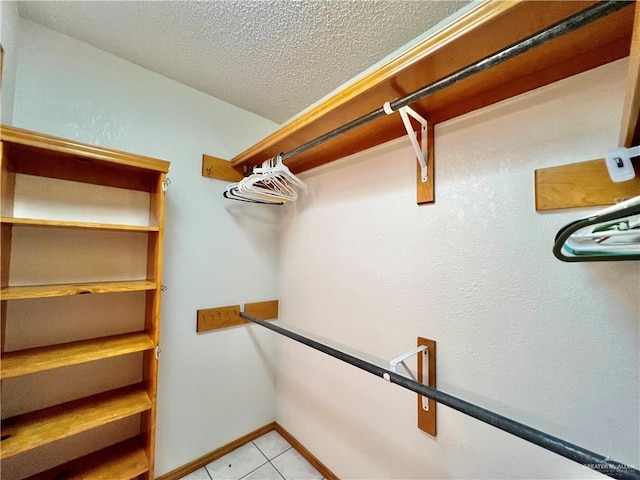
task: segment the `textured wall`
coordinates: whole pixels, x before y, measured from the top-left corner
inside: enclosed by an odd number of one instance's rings
[[[171,185],[167,194],[166,233],[163,282],[168,288],[163,297],[156,474],[163,474],[274,420],[274,374],[269,360],[273,343],[265,332],[242,327],[199,336],[195,333],[195,316],[198,308],[250,301],[266,300],[276,296],[277,252],[277,214],[275,210],[257,208],[224,201],[221,194],[226,183],[200,177],[202,152],[228,158],[275,129],[275,124],[29,21],[20,20],[19,49],[14,122],[16,126],[169,160]]]
[[[2,88],[0,96],[1,116],[2,123],[10,124],[13,116],[13,111],[16,65],[16,27],[19,19],[17,3],[10,1],[2,1],[0,4],[0,39],[4,52],[2,72]]]
[[[387,360],[411,349],[420,335],[438,341],[438,382],[441,389],[618,460],[640,467],[639,370],[640,272],[639,262],[564,264],[552,257],[551,249],[556,230],[587,210],[560,211],[542,214],[534,212],[533,169],[593,158],[616,146],[626,62],[620,61],[436,127],[436,205],[415,206],[415,160],[406,138],[305,175],[310,194],[283,215],[280,257],[281,321]],[[381,479],[438,478],[594,478],[600,475],[445,407],[438,408],[439,434],[436,440],[416,429],[415,395],[284,338],[278,351],[277,420],[342,478]]]

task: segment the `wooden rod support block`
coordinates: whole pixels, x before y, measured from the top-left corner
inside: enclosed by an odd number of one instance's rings
[[[626,182],[614,183],[610,178],[604,159],[594,160],[546,168],[535,170],[535,207],[537,211],[593,206],[602,206],[611,205],[625,199],[640,195],[640,178],[635,178]],[[640,162],[633,161],[636,172],[640,172]]]
[[[202,161],[202,176],[207,177],[214,178],[231,182],[239,182],[243,177],[241,170],[236,169],[231,166],[231,162],[223,159],[203,154]]]
[[[417,346],[427,345],[427,350],[418,353],[418,382],[427,384],[430,387],[437,388],[436,377],[436,343],[434,340],[418,337],[417,342]],[[433,436],[437,436],[437,419],[436,414],[437,402],[431,399],[426,399],[428,402],[428,410],[424,409],[423,397],[417,394],[417,421],[419,429]],[[423,366],[424,354],[428,354],[428,382],[424,381],[425,374]]]
[[[269,301],[252,303],[245,304],[244,312],[248,314],[263,320],[270,320],[278,318],[278,300]]]
[[[417,191],[417,203],[418,205],[435,202],[435,166],[434,123],[428,123],[427,130],[427,170],[428,182],[422,182],[420,163],[417,163],[416,185]]]
[[[207,331],[230,327],[246,323],[247,321],[243,319],[239,316],[240,312],[240,305],[233,305],[235,306],[215,307],[217,308],[202,309],[197,311],[197,332],[200,333]]]
[[[196,330],[199,333],[251,323],[240,317],[240,305],[233,305],[227,306],[204,309],[197,310],[197,323]],[[252,303],[245,304],[244,312],[264,320],[270,320],[278,318],[278,300]]]

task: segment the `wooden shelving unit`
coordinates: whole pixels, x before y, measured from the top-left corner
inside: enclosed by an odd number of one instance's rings
[[[52,478],[123,479],[136,478],[153,479],[157,377],[157,351],[159,332],[163,235],[164,227],[164,193],[169,162],[79,143],[2,125],[2,154],[0,168],[2,209],[0,220],[2,235],[0,288],[2,360],[0,364],[0,377],[3,381],[2,396],[21,395],[3,383],[33,374],[45,375],[54,370],[60,372],[90,362],[107,362],[109,358],[123,357],[139,383],[103,389],[98,383],[71,375],[70,382],[91,383],[92,392],[62,403],[50,402],[45,407],[3,418],[0,451],[4,478],[5,462],[13,462],[26,454],[32,455],[38,448],[55,443],[66,455],[54,469],[50,464],[19,466],[23,471],[18,478]],[[72,276],[77,271],[83,281],[43,284],[36,279],[29,284],[22,275],[18,284],[13,284],[12,257],[18,242],[33,237],[17,235],[17,229],[27,229],[45,243],[59,229],[72,230],[72,235],[80,239],[88,232],[92,235],[146,236],[146,250],[138,252],[146,261],[146,271],[133,273],[129,280],[104,281],[100,273],[92,272],[89,262],[69,262]],[[11,309],[10,302],[55,301],[55,297],[83,295],[108,295],[115,303],[125,292],[139,292],[142,316],[128,333],[96,334],[91,338],[53,338],[49,344],[28,344],[28,331],[21,332],[21,320],[28,308]],[[144,221],[134,224],[105,221],[98,211],[93,219],[91,208],[79,200],[83,218],[57,218],[44,208],[45,214],[24,215],[22,208],[24,185],[35,177],[56,183],[55,188],[74,189],[79,182],[97,189],[110,188],[109,195],[129,195],[130,190],[141,198]],[[88,454],[74,454],[72,442],[65,452],[65,439],[135,416],[139,425],[138,433],[127,440],[115,439],[109,448],[99,448]],[[95,246],[88,242],[82,254],[88,258],[100,255]],[[12,346],[12,333],[19,338],[18,347]],[[97,275],[100,281],[86,281],[86,276]],[[46,258],[47,251],[37,251],[32,254]],[[86,322],[92,322],[91,311],[86,314]],[[50,320],[43,317],[43,325]],[[46,387],[41,394],[46,398]]]

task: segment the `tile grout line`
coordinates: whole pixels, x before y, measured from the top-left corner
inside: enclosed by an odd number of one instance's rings
[[[280,476],[283,480],[287,480],[284,476],[270,460],[269,462],[274,469]],[[284,453],[283,451],[280,455],[283,453]],[[277,455],[276,457],[273,458],[277,458]]]
[[[268,463],[270,463],[269,459],[267,457],[253,440],[250,444],[253,444],[258,451],[262,454],[266,461],[266,462],[260,465],[246,474],[238,479],[241,480],[247,477],[253,473],[257,470],[261,468]]]

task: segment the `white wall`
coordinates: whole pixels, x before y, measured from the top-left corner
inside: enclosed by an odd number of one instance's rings
[[[640,467],[639,369],[640,267],[638,262],[585,263],[567,264],[554,259],[551,249],[558,228],[586,213],[587,209],[537,213],[534,209],[533,171],[537,168],[597,158],[616,145],[623,94],[626,59],[436,126],[436,205],[415,206],[415,159],[405,138],[304,175],[310,194],[282,216],[280,277],[281,321],[387,360],[413,348],[418,335],[438,341],[438,384],[441,389],[604,455]],[[342,479],[471,478],[593,478],[601,475],[443,406],[438,409],[438,437],[434,439],[416,429],[416,395],[287,339],[279,340],[276,419]]]
[[[202,153],[229,158],[271,132],[278,125],[26,20],[19,20],[19,44],[13,125],[20,127],[172,161],[169,177],[173,180],[168,192],[163,282],[168,288],[163,298],[156,465],[156,475],[163,474],[274,420],[274,368],[271,362],[273,342],[268,333],[245,326],[197,336],[195,330],[196,309],[277,298],[277,257],[278,249],[277,210],[227,202],[221,196],[225,183],[200,176]]]
[[[17,2],[4,0],[0,2],[0,42],[4,50],[2,70],[2,88],[0,96],[0,118],[2,122],[10,124],[12,119],[16,69],[16,29],[19,19]]]

